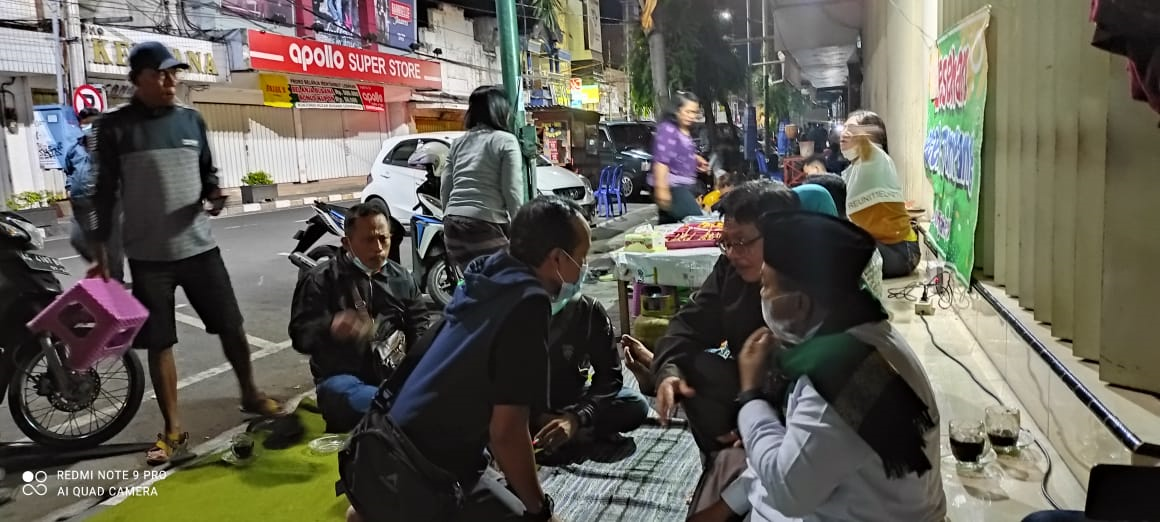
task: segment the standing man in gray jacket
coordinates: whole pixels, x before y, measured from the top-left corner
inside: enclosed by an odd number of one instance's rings
[[[177,102],[178,72],[189,67],[175,58],[161,42],[144,42],[132,47],[129,57],[129,79],[137,89],[131,102],[106,113],[95,124],[91,166],[96,175],[95,214],[90,216],[95,264],[89,275],[108,277],[109,269],[106,245],[112,228],[114,208],[119,196],[124,208],[123,239],[132,277],[134,296],[150,311],[150,317],[135,339],[135,347],[148,350],[150,374],[166,427],[146,456],[153,466],[165,463],[185,450],[189,434],[183,431],[177,407],[177,375],[172,347],[176,346],[175,289],[182,286],[190,304],[204,323],[208,333],[217,334],[241,386],[242,410],[261,415],[281,414],[281,405],[260,392],[254,382],[248,342],[236,297],[220,251],[212,235],[209,216],[221,213],[224,201],[209,146],[205,122],[196,110]]]

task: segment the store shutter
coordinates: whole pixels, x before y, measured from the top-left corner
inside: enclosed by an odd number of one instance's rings
[[[206,104],[199,103],[194,106],[200,111],[208,129],[209,143],[222,187],[240,187],[242,178],[248,171],[246,144],[246,135],[249,129],[249,122],[242,105]]]
[[[302,134],[300,142],[303,149],[304,167],[307,179],[312,181],[358,175],[366,176],[365,168],[353,173],[349,171],[346,160],[347,156],[342,111],[338,110],[310,109],[302,109],[300,114]]]
[[[296,137],[293,111],[287,109],[263,106],[245,106],[249,122],[249,132],[247,136],[249,171],[264,171],[272,177],[276,183],[294,183],[300,181],[299,150],[299,143]]]
[[[357,111],[341,111],[344,122],[345,141],[348,154],[347,161],[348,172],[352,175],[361,175],[369,173],[371,167],[388,136],[388,132],[386,127],[385,114],[381,112]]]

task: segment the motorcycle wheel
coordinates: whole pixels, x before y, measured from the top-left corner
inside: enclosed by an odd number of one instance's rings
[[[63,395],[56,388],[56,383],[50,376],[45,354],[38,347],[23,350],[16,362],[15,372],[8,388],[9,408],[16,425],[29,439],[40,445],[67,450],[77,450],[95,447],[113,438],[126,428],[136,415],[142,403],[146,376],[136,352],[128,351],[119,358],[102,360],[86,372],[67,371],[72,385],[85,390]],[[111,393],[104,389],[107,382],[120,368],[124,368],[125,382],[123,391]],[[97,397],[105,397],[111,404],[98,410],[94,404]],[[33,418],[32,411],[48,411],[47,421]],[[71,426],[85,426],[87,421],[87,429],[81,428],[79,432],[63,431]],[[94,423],[100,423],[102,419],[109,419],[103,425],[94,429]],[[48,403],[42,406],[33,407],[34,402]],[[62,352],[63,345],[57,342],[58,352]]]
[[[441,308],[446,306],[450,301],[458,281],[452,274],[452,270],[447,264],[446,259],[438,259],[428,268],[426,276],[426,289],[428,294],[435,303]]]

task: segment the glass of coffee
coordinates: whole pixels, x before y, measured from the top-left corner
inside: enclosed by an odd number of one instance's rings
[[[985,426],[988,440],[997,453],[1004,454],[1011,454],[1019,452],[1017,447],[1021,426],[1020,409],[998,405],[987,407],[985,413]]]
[[[984,468],[981,460],[986,450],[987,440],[983,422],[976,420],[952,420],[949,424],[949,440],[952,453],[961,470],[978,472]]]
[[[231,452],[238,461],[245,461],[249,459],[253,456],[255,442],[252,436],[247,433],[240,433],[233,436],[231,443]]]

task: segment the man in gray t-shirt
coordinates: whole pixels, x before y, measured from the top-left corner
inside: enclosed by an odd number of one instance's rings
[[[221,253],[212,235],[209,217],[220,213],[224,202],[209,146],[205,121],[195,109],[177,103],[177,72],[189,68],[159,42],[143,42],[130,49],[130,80],[137,89],[131,102],[106,113],[95,124],[91,143],[92,169],[96,176],[95,210],[89,216],[95,264],[89,275],[109,277],[109,268],[106,248],[113,222],[113,210],[119,198],[124,204],[123,241],[132,276],[134,296],[150,311],[150,317],[133,342],[136,348],[148,350],[149,369],[166,427],[146,456],[149,464],[163,464],[184,450],[189,437],[182,429],[177,407],[177,375],[172,347],[176,345],[175,288],[182,287],[191,305],[203,322],[208,333],[219,335],[226,355],[240,381],[243,411],[264,415],[281,414],[281,405],[261,393],[254,383],[249,346],[238,304]]]

